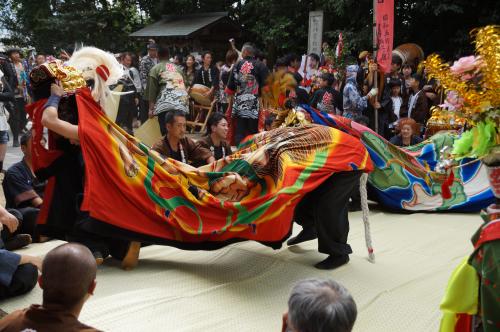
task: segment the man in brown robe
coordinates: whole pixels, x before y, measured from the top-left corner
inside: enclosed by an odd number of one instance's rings
[[[226,119],[222,113],[216,112],[210,116],[207,122],[207,132],[205,136],[201,138],[196,142],[199,147],[203,148],[208,149],[216,160],[224,158],[232,154],[232,148],[227,140],[228,128],[228,123]],[[203,161],[200,166],[206,164]]]
[[[78,318],[85,302],[94,292],[96,285],[96,272],[97,268],[95,260],[90,250],[80,244],[68,243],[51,250],[44,259],[42,267],[43,273],[39,278],[38,282],[43,291],[43,300],[42,305],[32,305],[28,308],[16,311],[4,318],[0,322],[0,331],[10,332],[27,331],[85,331],[89,332],[97,330],[80,322]]]
[[[186,130],[186,116],[184,112],[180,111],[170,111],[166,116],[165,120],[166,124],[167,134],[160,140],[153,145],[152,149],[165,157],[171,158],[187,164],[192,164],[197,162],[210,163],[215,161],[210,150],[197,145],[193,140],[185,136]]]

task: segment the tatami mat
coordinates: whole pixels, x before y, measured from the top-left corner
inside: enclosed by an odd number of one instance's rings
[[[142,248],[139,265],[135,270],[127,272],[120,270],[116,261],[108,260],[99,269],[96,293],[84,307],[81,317],[83,322],[108,331],[280,331],[282,314],[285,310],[290,288],[297,280],[312,277],[331,277],[340,282],[350,290],[357,302],[359,313],[354,331],[437,331],[440,317],[439,303],[451,272],[463,257],[471,252],[470,237],[481,222],[478,214],[394,214],[375,211],[370,214],[376,258],[376,264],[368,263],[360,211],[350,214],[351,228],[349,240],[354,251],[349,264],[336,270],[324,272],[314,269],[312,265],[326,256],[317,253],[315,240],[299,246],[275,251],[252,242],[239,243],[214,252],[192,252],[158,246]],[[0,303],[0,308],[9,312],[41,301],[41,290],[36,288],[30,294]],[[59,243],[54,242],[30,246],[22,252],[33,254],[43,254]]]

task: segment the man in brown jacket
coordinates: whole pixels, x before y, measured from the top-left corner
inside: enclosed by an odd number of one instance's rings
[[[210,150],[197,145],[193,140],[185,136],[186,130],[186,116],[184,111],[169,111],[165,118],[167,134],[159,141],[152,146],[152,149],[164,156],[188,164],[192,164],[197,162],[210,163],[215,160]]]
[[[209,118],[207,122],[207,131],[205,136],[201,138],[195,143],[202,148],[209,149],[216,161],[232,154],[232,149],[230,145],[227,140],[228,127],[228,123],[225,117],[222,113],[217,112],[212,114]],[[205,164],[206,163],[201,163],[200,166]]]

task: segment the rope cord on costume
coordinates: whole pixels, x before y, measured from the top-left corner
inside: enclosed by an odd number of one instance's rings
[[[183,145],[179,143],[179,150],[181,155],[182,163],[187,163],[187,161],[185,157],[184,150],[182,146]]]
[[[214,146],[210,146],[210,150],[212,154],[212,156],[216,157],[215,156],[215,148]],[[225,150],[224,146],[220,147],[222,148],[222,158],[225,158],[226,154],[225,156]]]
[[[212,84],[212,78],[211,71],[211,67],[209,67],[207,71],[208,73],[208,75],[209,83]],[[207,86],[205,79],[205,71],[203,67],[201,70],[203,84],[206,86]]]
[[[369,221],[369,211],[367,193],[367,188],[368,174],[363,172],[360,179],[360,185],[359,187],[361,200],[362,216],[364,225],[366,246],[368,251],[368,260],[373,263],[375,262],[375,257],[373,248],[372,243],[371,233]]]

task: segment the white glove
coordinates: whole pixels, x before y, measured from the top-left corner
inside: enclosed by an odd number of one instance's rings
[[[377,88],[373,88],[369,91],[368,96],[373,97],[377,96],[378,93],[378,89]]]

